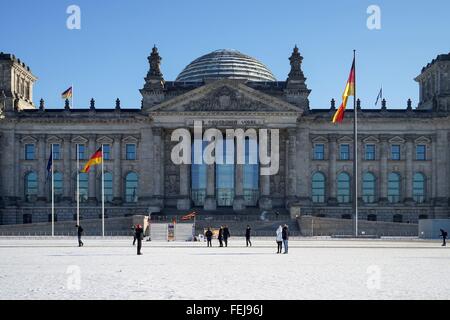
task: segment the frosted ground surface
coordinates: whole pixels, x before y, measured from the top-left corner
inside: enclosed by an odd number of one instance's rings
[[[0,238],[0,299],[439,299],[450,299],[450,247],[441,247],[438,241],[361,240],[301,239],[290,241],[289,255],[277,255],[273,239],[253,239],[253,247],[245,248],[243,238],[232,238],[230,248],[207,248],[204,243],[190,243],[144,242],[143,256],[137,256],[129,238],[100,239],[84,238],[85,246],[81,248],[76,246],[76,238],[54,239],[24,239]]]

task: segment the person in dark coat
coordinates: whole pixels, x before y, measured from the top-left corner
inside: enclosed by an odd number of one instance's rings
[[[209,229],[205,232],[205,236],[207,240],[207,247],[212,247],[212,238],[213,234],[210,228],[207,228]]]
[[[223,229],[223,238],[225,245],[226,248],[228,243],[228,237],[229,239],[230,235],[229,229],[227,225],[225,225]]]
[[[247,225],[245,236],[246,238],[246,245],[248,248],[249,244],[251,247],[252,245],[250,238],[251,234],[251,229],[249,225]]]
[[[135,231],[136,235],[137,243],[137,255],[142,255],[141,250],[142,245],[142,241],[144,237],[144,232],[143,228],[139,223],[136,227]]]
[[[77,232],[78,240],[79,247],[83,246],[84,244],[81,239],[83,231],[84,231],[83,228],[79,225],[74,226],[77,228]]]
[[[219,230],[218,235],[219,246],[222,247],[223,247],[223,226],[221,226]]]
[[[133,247],[135,244],[137,239],[136,236],[136,226],[132,226],[133,234]]]
[[[288,252],[288,247],[289,233],[288,226],[285,224],[282,230],[282,236],[284,248],[284,254],[287,254]]]
[[[442,246],[446,246],[446,241],[448,234],[445,230],[441,229],[440,228],[441,236],[443,240]]]

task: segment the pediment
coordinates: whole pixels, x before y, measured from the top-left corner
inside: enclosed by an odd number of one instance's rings
[[[97,139],[98,144],[99,143],[104,144],[111,144],[115,141],[113,139],[107,136],[102,136]]]
[[[171,99],[155,106],[149,109],[150,112],[247,112],[303,112],[301,109],[285,101],[251,88],[247,86],[241,81],[225,79],[215,81]]]
[[[405,143],[405,140],[402,138],[398,136],[392,138],[388,141],[391,143]]]
[[[127,136],[125,137],[121,140],[125,143],[137,143],[139,141],[136,137],[132,136]]]
[[[379,139],[374,136],[369,136],[365,138],[362,141],[365,143],[379,143]]]
[[[47,138],[47,143],[61,143],[62,141],[62,139],[60,137],[56,136],[51,136]]]
[[[82,136],[77,136],[73,138],[72,141],[73,143],[84,144],[82,143],[87,143],[88,141],[88,139],[87,139]]]
[[[351,137],[347,136],[342,136],[344,137],[340,137],[338,140],[338,143],[349,143],[353,141],[353,139]]]
[[[28,136],[24,136],[21,140],[22,143],[36,143],[39,141],[36,138],[30,135],[26,135]]]
[[[313,140],[310,140],[314,143],[327,143],[328,141],[328,139],[326,137],[322,136],[317,136],[311,139]]]
[[[414,142],[417,144],[421,143],[422,144],[430,144],[431,142],[432,141],[428,138],[424,136],[420,136],[422,137],[417,138]]]

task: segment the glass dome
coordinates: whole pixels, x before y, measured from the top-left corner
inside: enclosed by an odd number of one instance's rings
[[[236,50],[228,49],[221,49],[202,56],[196,59],[186,66],[176,79],[176,81],[185,82],[200,82],[206,79],[218,79],[222,78],[241,79],[245,79],[251,81],[276,81],[275,77],[269,69],[263,64],[257,60]]]

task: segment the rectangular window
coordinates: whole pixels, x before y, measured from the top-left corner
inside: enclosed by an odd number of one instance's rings
[[[391,145],[391,160],[400,160],[400,145]]]
[[[52,155],[54,160],[59,160],[61,159],[60,150],[60,144],[53,144],[52,147],[53,151],[53,155]]]
[[[25,147],[25,159],[28,160],[34,160],[35,158],[35,145],[33,144],[26,144]]]
[[[426,145],[417,145],[416,148],[416,160],[426,160]]]
[[[110,160],[111,158],[110,153],[111,149],[109,144],[103,144],[103,159],[106,160]]]
[[[315,144],[314,147],[314,159],[317,160],[324,160],[324,144]]]
[[[136,160],[136,145],[134,144],[126,144],[126,160]]]
[[[350,149],[349,144],[341,144],[340,147],[340,160],[349,160],[350,158]]]
[[[78,151],[78,159],[81,160],[85,160],[85,145],[83,144],[79,144],[77,145]]]
[[[365,145],[365,160],[375,160],[375,145],[373,144],[369,144]]]

